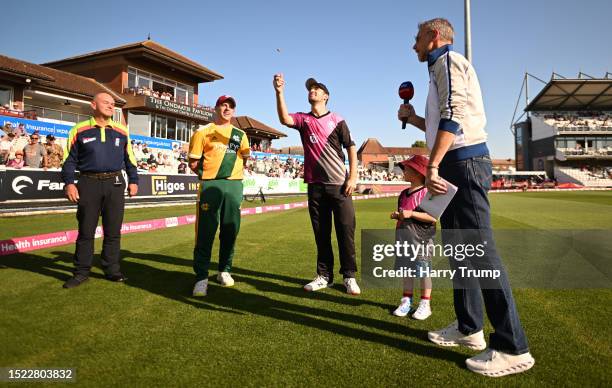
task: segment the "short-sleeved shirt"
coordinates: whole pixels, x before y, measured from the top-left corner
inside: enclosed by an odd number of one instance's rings
[[[412,191],[408,188],[401,192],[398,198],[398,212],[405,210],[417,211],[424,212],[419,206],[425,198],[428,192],[426,187],[422,187]],[[422,237],[427,236],[428,238],[431,233],[435,233],[435,224],[419,221],[412,218],[397,221],[396,229],[411,228],[416,227],[417,231],[415,232]]]
[[[48,167],[57,168],[61,167],[61,165],[63,158],[63,151],[62,147],[58,144],[51,144],[47,143],[45,146],[47,153],[48,163]]]
[[[347,175],[345,164],[345,156],[342,148],[348,148],[355,145],[351,137],[350,131],[344,119],[333,111],[318,117],[311,113],[299,113],[290,114],[294,122],[293,128],[297,129],[300,133],[305,155],[304,174],[304,182],[309,183],[318,183],[342,185],[346,181]]]
[[[406,241],[414,245],[426,244],[432,241],[435,235],[436,228],[435,223],[424,222],[411,218],[403,220],[398,220],[396,227],[396,240],[402,242]],[[398,199],[398,212],[403,210],[424,211],[419,207],[427,194],[427,188],[422,187],[412,191],[406,189],[402,191]],[[416,259],[418,260],[431,260],[430,254],[425,255]]]
[[[239,180],[243,179],[243,165],[244,159],[249,157],[250,153],[250,148],[248,138],[245,132],[230,125],[221,126],[211,123],[194,134],[191,139],[189,147],[189,158],[199,160],[198,167],[198,175],[201,180],[220,179]]]
[[[44,146],[39,143],[33,144],[35,145],[30,144],[26,145],[23,150],[24,152],[24,156],[25,166],[32,167],[36,168],[41,167],[41,163],[46,153]]]
[[[7,140],[1,140],[0,143],[0,152],[6,152],[10,153],[10,152],[13,148],[13,144],[11,141]]]
[[[418,208],[418,207],[425,197],[428,191],[426,187],[421,187],[411,192],[409,188],[402,191],[398,198],[398,212],[404,210],[410,210],[412,211]]]

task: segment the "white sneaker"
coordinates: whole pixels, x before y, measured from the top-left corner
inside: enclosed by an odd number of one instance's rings
[[[535,360],[529,352],[518,355],[509,354],[491,349],[487,349],[486,351],[466,360],[466,364],[467,368],[476,373],[491,377],[499,377],[512,374],[521,373],[530,369],[535,364]]]
[[[359,295],[361,292],[360,288],[357,283],[355,278],[345,278],[344,280],[344,284],[346,288],[348,294],[353,295]]]
[[[200,297],[205,296],[207,295],[208,279],[204,279],[199,281],[195,283],[193,290],[193,296]]]
[[[229,272],[219,272],[217,276],[217,280],[222,286],[227,287],[232,287],[234,284],[234,280]]]
[[[309,292],[320,290],[332,285],[332,282],[328,282],[328,279],[320,275],[316,275],[318,276],[312,281],[304,286],[304,290],[308,291]]]
[[[432,342],[442,346],[455,346],[462,345],[474,350],[484,350],[486,347],[486,342],[484,338],[484,334],[482,330],[470,335],[465,335],[458,330],[458,322],[455,321],[445,328],[437,331],[432,331],[428,332],[428,339]]]
[[[413,319],[420,320],[424,320],[428,318],[432,313],[430,305],[430,301],[425,299],[421,299],[419,303],[419,305],[417,309],[412,316]]]
[[[400,317],[404,317],[409,314],[409,313],[411,309],[411,303],[412,301],[410,297],[402,297],[401,300],[400,305],[393,311],[393,315]]]

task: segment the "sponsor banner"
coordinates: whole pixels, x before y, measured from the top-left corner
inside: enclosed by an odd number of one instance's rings
[[[174,175],[152,174],[139,174],[139,191],[138,195],[147,196],[193,195],[197,195],[199,184],[199,182],[196,175]]]
[[[0,256],[31,251],[41,249],[70,244],[76,242],[78,234],[78,230],[66,231],[40,235],[16,238],[8,240],[0,241]],[[161,229],[191,224],[195,222],[195,216],[189,215],[187,216],[173,217],[126,223],[122,224],[121,230],[121,234],[126,234],[144,232]],[[103,227],[97,226],[95,233],[95,238],[101,238],[103,235]]]
[[[261,190],[265,194],[303,193],[307,193],[307,184],[301,179],[277,178],[273,178],[265,176],[255,175],[257,176],[248,176],[243,179],[243,193],[249,195],[256,194]]]
[[[122,224],[121,234],[125,234],[143,232],[154,230],[163,227],[161,222],[158,220],[149,220],[145,221],[133,222]]]
[[[286,154],[281,154],[269,153],[258,151],[252,151],[251,156],[256,159],[261,159],[265,158],[272,159],[277,159],[284,162],[289,158],[291,158],[299,161],[304,164],[304,156],[302,155]]]
[[[388,182],[378,182],[358,181],[357,184],[358,190],[361,192],[368,189],[372,190],[376,192],[391,193],[398,193],[407,188],[409,188],[409,183],[405,182],[394,181]]]
[[[36,120],[32,120],[0,115],[0,122],[2,127],[7,123],[11,123],[13,127],[18,127],[19,124],[24,124],[27,133],[30,134],[37,130],[43,137],[49,134],[59,138],[67,138],[71,127],[70,125],[60,124]]]
[[[134,135],[130,134],[130,139],[133,140],[137,143],[139,142],[147,145],[148,148],[168,150],[171,150],[180,148],[182,143],[179,141],[175,141],[167,139],[149,137],[140,135]]]
[[[35,169],[30,170],[26,169],[8,169],[0,174],[0,200],[4,201],[9,200],[48,199],[56,199],[64,197],[64,184],[61,178],[60,171],[47,171]]]
[[[170,217],[164,219],[165,226],[166,228],[175,227],[179,225],[179,222],[178,217]]]
[[[0,172],[0,201],[40,199],[59,199],[64,198],[64,184],[61,178],[61,174],[58,170],[26,169],[8,169]],[[195,175],[172,175],[139,173],[139,189],[138,196],[157,196],[196,195],[199,187],[199,181]],[[247,195],[256,195],[261,188],[264,194],[276,194],[307,193],[307,186],[302,179],[272,178],[264,176],[250,176],[243,180],[243,193]],[[361,197],[356,195],[355,200]]]
[[[7,240],[0,241],[0,256],[31,251],[75,243],[78,234],[78,230],[70,230],[66,231],[25,237],[14,238]],[[195,215],[183,216],[132,222],[122,224],[121,234],[126,234],[144,232],[191,224],[195,223],[196,219]],[[308,206],[308,201],[303,201],[285,204],[273,205],[242,209],[241,215],[250,215],[304,208]],[[357,196],[353,199],[364,199],[388,197],[393,195],[387,194],[378,195]],[[95,233],[95,238],[100,238],[104,235],[102,227],[98,226]]]
[[[21,252],[25,252],[69,244],[75,242],[78,232],[77,230],[72,230],[70,231],[66,231],[19,238],[15,238],[8,240],[0,241],[0,256]]]
[[[605,191],[612,190],[612,187],[582,187],[580,188],[553,188],[531,189],[508,189],[490,190],[489,193],[506,193],[527,192],[547,192],[556,191],[560,192],[575,191]]]
[[[69,132],[72,127],[71,125],[61,124],[36,120],[32,120],[0,115],[0,126],[3,126],[7,123],[11,123],[12,127],[16,127],[20,124],[24,124],[27,133],[31,135],[34,131],[38,131],[42,136],[51,135],[55,136],[57,138],[68,138]],[[130,134],[130,138],[137,142],[146,143],[148,147],[154,149],[171,150],[181,148],[182,142],[180,141]]]
[[[170,113],[205,121],[212,121],[214,109],[209,107],[196,107],[179,103],[172,101],[156,98],[148,95],[145,99],[145,106],[156,110]]]
[[[247,215],[251,215],[256,214],[256,208],[247,208],[245,209],[241,209],[241,216]]]
[[[303,201],[301,202],[297,202],[285,204],[273,205],[263,206],[251,208],[241,209],[241,215],[249,215],[280,211],[295,209],[300,208],[305,208],[309,205],[307,201]]]
[[[64,199],[64,184],[59,170],[26,169],[7,169],[0,173],[0,201],[40,199]],[[173,175],[147,174],[139,173],[139,196],[197,195],[199,181],[195,175]]]

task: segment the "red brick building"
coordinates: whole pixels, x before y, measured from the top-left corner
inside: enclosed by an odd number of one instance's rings
[[[402,161],[414,155],[428,155],[428,151],[426,148],[418,147],[383,147],[376,138],[368,138],[360,147],[357,152],[358,159],[365,168],[370,164],[375,164],[383,167],[388,168],[390,160],[396,162]]]

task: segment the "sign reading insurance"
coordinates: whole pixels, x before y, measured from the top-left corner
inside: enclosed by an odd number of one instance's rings
[[[157,110],[201,120],[209,121],[213,121],[213,114],[212,110],[203,109],[167,100],[156,98],[148,95],[145,99],[145,106]]]
[[[30,134],[37,130],[41,136],[52,135],[61,138],[67,138],[71,127],[70,125],[59,124],[35,120],[0,115],[0,126],[3,126],[9,122],[15,129],[18,125],[23,124],[27,133]]]

